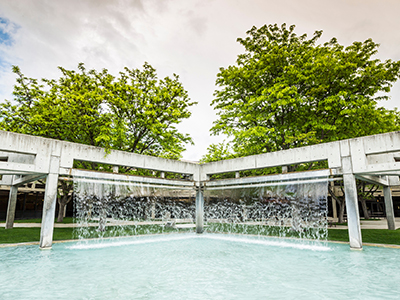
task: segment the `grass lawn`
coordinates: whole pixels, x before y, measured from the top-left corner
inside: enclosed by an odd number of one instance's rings
[[[34,242],[38,242],[40,239],[40,232],[41,228],[14,228],[10,229],[0,228],[0,244],[11,243]],[[73,228],[54,228],[53,240],[61,240],[72,239],[73,232]]]
[[[38,242],[40,239],[40,228],[32,228],[14,228],[10,229],[0,228],[0,244],[13,243],[34,242]],[[187,229],[176,229],[165,227],[158,225],[142,225],[137,227],[133,226],[125,226],[126,235],[137,235],[150,234],[163,233],[178,232],[187,231]],[[65,240],[76,239],[74,232],[73,233],[74,228],[54,228],[53,240]],[[103,237],[113,237],[117,235],[114,226],[108,226],[106,231],[102,233],[97,232],[95,227],[90,228],[92,238]]]
[[[34,219],[28,219],[18,220],[14,220],[14,223],[41,223],[42,219],[41,218],[38,218]],[[67,218],[64,218],[62,223],[66,224],[70,223],[74,223],[74,218],[70,217],[65,217]],[[5,223],[5,221],[1,221],[0,223]],[[57,219],[55,219],[55,223],[57,223]]]

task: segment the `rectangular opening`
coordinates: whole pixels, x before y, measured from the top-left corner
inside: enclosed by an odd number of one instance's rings
[[[247,177],[262,176],[267,175],[271,175],[296,172],[312,171],[319,170],[328,169],[328,160],[321,160],[323,161],[318,161],[281,166],[269,167],[265,168],[255,169],[240,171],[229,172],[214,174],[209,175],[211,180],[225,179],[236,178],[237,172],[239,173],[239,178]]]
[[[123,166],[119,166],[108,164],[99,163],[91,162],[80,160],[74,160],[73,168],[83,170],[97,171],[99,172],[114,173],[130,175],[157,178],[175,179],[184,180],[192,180],[192,175],[190,174],[179,173],[169,172],[165,172],[157,170],[154,170],[139,168]]]

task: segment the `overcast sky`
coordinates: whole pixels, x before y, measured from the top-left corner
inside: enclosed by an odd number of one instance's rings
[[[146,61],[157,69],[159,77],[171,76],[173,72],[179,75],[192,100],[200,103],[192,109],[192,117],[181,124],[178,128],[192,136],[196,145],[190,146],[184,154],[184,160],[199,160],[209,144],[222,141],[224,137],[210,137],[209,131],[216,116],[210,105],[215,87],[215,81],[219,68],[234,64],[237,56],[244,50],[235,40],[239,37],[245,37],[245,32],[253,26],[278,23],[295,24],[297,34],[307,33],[311,35],[316,30],[324,30],[321,43],[337,36],[339,43],[346,45],[370,38],[381,45],[378,57],[383,60],[387,59],[400,60],[400,1],[395,0],[227,0],[95,0],[0,0],[0,101],[11,98],[15,77],[11,72],[11,65],[18,65],[26,76],[36,78],[57,78],[61,75],[56,66],[75,70],[79,62],[84,62],[87,68],[106,69],[116,75],[123,67],[138,68]],[[389,108],[398,107],[400,103],[400,83],[395,83],[391,94],[392,100],[381,104]]]

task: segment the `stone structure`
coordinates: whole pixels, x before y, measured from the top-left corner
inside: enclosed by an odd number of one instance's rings
[[[205,185],[220,189],[243,184],[262,182],[266,178],[239,178],[239,171],[279,166],[284,168],[293,164],[321,161],[328,161],[329,170],[298,173],[287,173],[268,177],[268,181],[307,180],[324,176],[342,177],[344,182],[350,243],[351,249],[362,249],[362,244],[355,178],[383,185],[388,228],[393,230],[395,225],[391,192],[391,187],[399,185],[400,165],[400,132],[395,132],[340,141],[269,153],[199,165],[195,163],[170,160],[113,150],[108,153],[102,148],[7,132],[0,131],[0,173],[2,177],[0,185],[10,185],[10,190],[6,224],[6,228],[13,228],[17,192],[20,185],[46,177],[46,182],[40,242],[40,248],[50,248],[52,244],[57,192],[57,184],[60,176],[77,176],[88,177],[90,172],[73,169],[74,160],[108,164],[114,166],[113,170],[117,173],[117,167],[122,166],[161,171],[161,178],[149,178],[110,173],[95,174],[97,178],[114,176],[119,180],[131,180],[154,185],[177,186],[196,189],[196,224],[198,233],[203,232],[203,189]],[[235,171],[235,179],[209,182],[209,175]],[[165,172],[186,174],[190,181],[169,180],[164,178]]]

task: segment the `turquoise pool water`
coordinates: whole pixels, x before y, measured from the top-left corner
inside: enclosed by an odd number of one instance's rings
[[[66,243],[54,244],[52,250],[39,251],[38,246],[28,246],[4,248],[0,249],[0,299],[218,299],[398,299],[400,294],[400,249],[365,247],[363,251],[351,251],[348,245],[328,243],[314,243],[281,239],[248,237],[212,234],[197,235],[193,234],[175,234],[171,235],[148,236],[94,241],[87,243]]]

